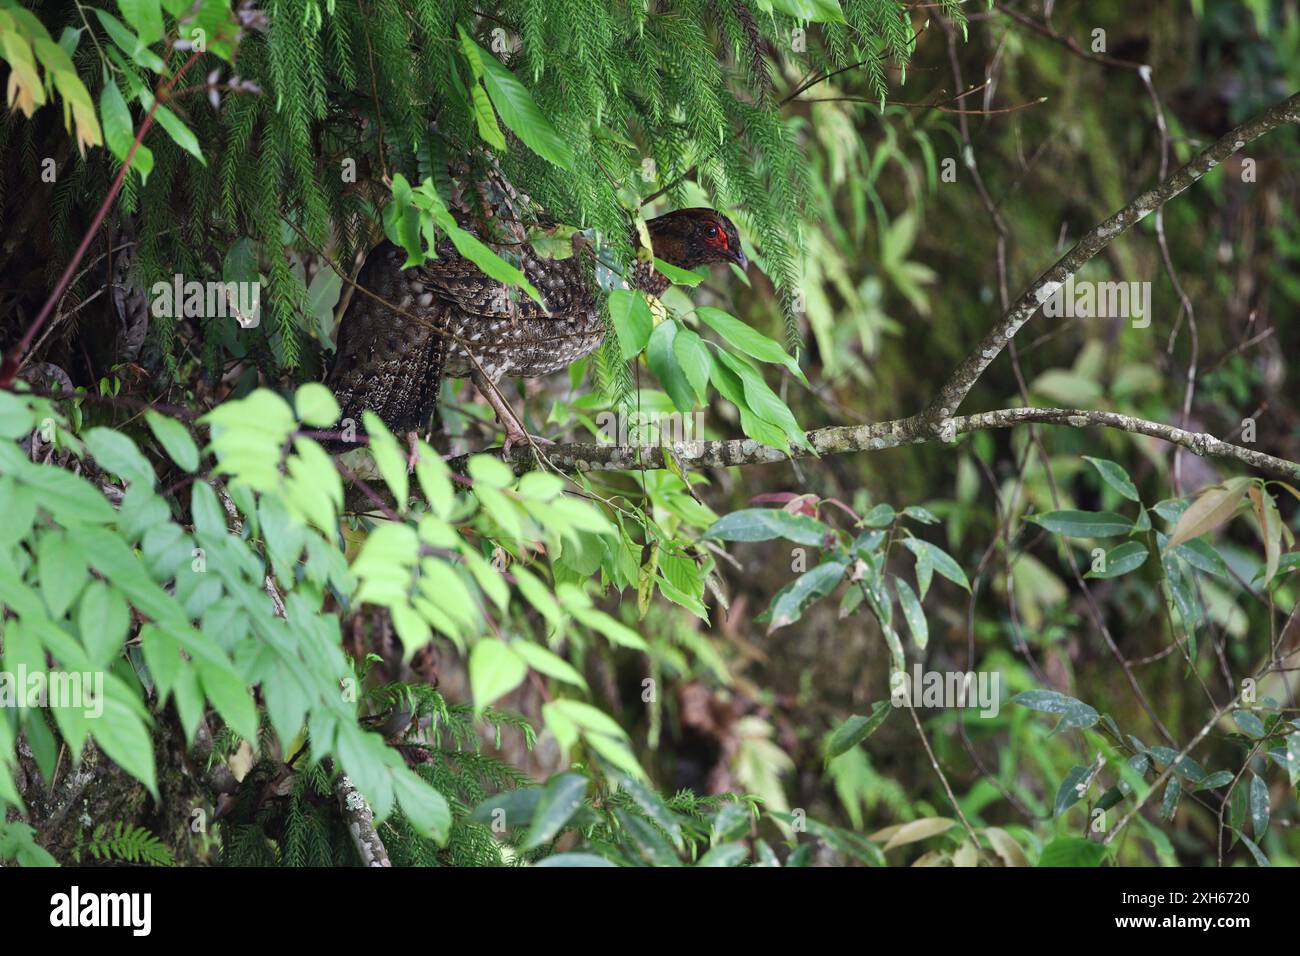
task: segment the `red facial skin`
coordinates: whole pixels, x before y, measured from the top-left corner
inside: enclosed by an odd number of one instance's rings
[[[704,230],[704,243],[723,253],[730,252],[727,234],[724,227],[719,223],[714,222],[707,225]]]

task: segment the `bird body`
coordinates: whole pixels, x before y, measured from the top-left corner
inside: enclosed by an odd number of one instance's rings
[[[606,334],[593,283],[589,247],[580,247],[571,258],[557,259],[540,256],[530,244],[516,247],[524,274],[544,301],[540,304],[487,276],[444,239],[436,246],[437,258],[403,271],[404,251],[388,242],[371,251],[356,282],[360,290],[353,297],[340,324],[335,362],[326,381],[339,399],[343,419],[359,423],[363,409],[372,409],[390,430],[402,435],[423,430],[432,415],[442,377],[471,377],[507,430],[506,447],[527,438],[517,417],[502,398],[496,384],[504,377],[534,378],[558,371],[597,349]],[[647,224],[656,255],[684,269],[708,262],[729,261],[747,265],[734,224],[710,209],[684,209],[656,218]],[[631,279],[634,285],[657,296],[670,282],[647,260],[638,260]]]

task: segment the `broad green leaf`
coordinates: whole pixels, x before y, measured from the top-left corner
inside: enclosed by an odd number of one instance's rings
[[[1060,816],[1083,797],[1085,792],[1085,781],[1090,781],[1093,774],[1092,768],[1088,766],[1074,766],[1063,780],[1058,788],[1054,803],[1054,816]]]
[[[737,349],[763,362],[784,365],[798,378],[806,381],[798,364],[779,343],[763,334],[739,319],[717,308],[702,306],[695,311],[703,322],[714,330],[728,347]]]
[[[1116,462],[1105,459],[1083,456],[1098,472],[1103,481],[1123,497],[1135,502],[1140,502],[1140,495],[1126,470]]]
[[[1114,578],[1130,572],[1142,566],[1147,561],[1148,549],[1138,541],[1127,541],[1105,552],[1103,567],[1097,570],[1090,570],[1085,574],[1085,578]]]
[[[921,538],[909,537],[902,540],[903,545],[916,555],[917,561],[918,584],[923,597],[926,589],[920,582],[922,554],[930,567],[948,580],[970,592],[970,584],[964,572],[954,559],[945,551],[937,546]]]
[[[855,747],[873,733],[887,718],[893,709],[891,701],[878,701],[872,705],[872,709],[870,715],[854,715],[839,725],[825,743],[825,757],[828,761],[845,753]]]
[[[191,473],[197,469],[199,462],[198,450],[186,427],[180,423],[151,409],[146,409],[145,417],[152,433],[173,461],[185,471]]]
[[[482,79],[492,102],[504,123],[531,149],[540,156],[563,169],[571,170],[574,162],[573,153],[568,141],[561,136],[539,108],[527,88],[489,53],[477,45],[462,28],[458,27],[462,48],[479,65]]]
[[[1262,779],[1253,772],[1250,773],[1250,811],[1253,832],[1257,841],[1262,840],[1269,824],[1270,814],[1270,803],[1268,787]]]
[[[644,349],[650,339],[654,327],[653,316],[642,292],[634,290],[616,289],[610,291],[608,300],[610,316],[624,361],[630,361]]]
[[[895,575],[894,580],[900,606],[914,641],[918,649],[923,651],[926,647],[928,642],[928,625],[920,602],[915,593],[905,580]]]
[[[394,767],[391,780],[393,793],[400,805],[404,814],[418,833],[433,840],[440,845],[445,845],[450,835],[452,820],[451,810],[445,797],[415,773],[403,766]]]
[[[508,646],[530,667],[542,674],[587,690],[587,683],[580,673],[568,662],[543,646],[524,640],[515,640]]]
[[[800,20],[815,22],[827,22],[844,23],[845,18],[838,0],[770,0],[771,5],[780,11]]]
[[[175,113],[160,103],[154,110],[155,119],[163,128],[177,145],[197,159],[200,164],[206,166],[206,161],[196,136]]]
[[[1266,728],[1260,718],[1250,711],[1238,710],[1233,713],[1234,722],[1242,732],[1255,739],[1263,738],[1266,734]]]
[[[532,817],[530,829],[521,848],[525,851],[535,849],[553,839],[581,806],[589,781],[581,774],[569,772],[556,775],[547,782]]]
[[[671,281],[675,285],[691,287],[699,285],[705,277],[702,273],[682,268],[655,257],[653,261],[656,270]]]
[[[1089,512],[1073,510],[1060,510],[1025,516],[1026,520],[1037,524],[1054,533],[1074,537],[1091,538],[1120,536],[1130,533],[1133,529],[1133,522],[1123,516],[1108,512]]]
[[[829,560],[799,576],[795,581],[778,592],[772,603],[768,633],[795,622],[800,618],[806,605],[817,598],[830,594],[843,578],[848,563],[842,560]]]
[[[472,697],[476,709],[481,710],[517,687],[527,675],[527,666],[524,660],[510,649],[502,640],[495,638],[483,638],[476,643],[471,651],[468,666]]]
[[[295,394],[294,403],[298,417],[305,424],[319,428],[327,428],[337,423],[340,413],[339,405],[330,389],[322,384],[312,382],[300,386]]]
[[[696,400],[695,404],[704,404],[708,395],[707,391],[711,366],[711,358],[707,348],[698,335],[691,329],[680,327],[677,332],[672,344],[674,355],[693,391]]]
[[[764,541],[782,538],[801,544],[821,548],[834,539],[834,534],[830,528],[816,519],[800,514],[795,514],[779,509],[743,509],[721,517],[704,532],[704,536],[729,541],[747,542]]]
[[[1018,694],[1011,698],[1011,702],[1020,704],[1036,711],[1061,715],[1062,719],[1056,730],[1074,728],[1087,728],[1096,724],[1100,719],[1098,712],[1091,706],[1076,699],[1055,691],[1045,690],[1029,690]]]
[[[699,867],[736,867],[741,865],[748,856],[748,849],[745,844],[737,842],[730,842],[716,845],[703,855],[695,865]]]
[[[596,854],[571,852],[552,855],[532,864],[535,867],[559,868],[616,867],[616,864]]]
[[[110,79],[103,88],[100,99],[100,108],[106,145],[120,162],[124,162],[131,149],[135,139],[134,127],[128,106],[115,81]],[[136,148],[132,160],[132,166],[140,175],[142,182],[146,181],[153,168],[153,156],[148,147],[141,143]],[[103,12],[97,11],[102,18]]]
[[[369,439],[369,447],[381,475],[393,495],[398,511],[406,512],[409,498],[409,479],[407,459],[396,439],[373,412],[367,409],[363,414],[363,424]]]
[[[1106,856],[1107,850],[1103,844],[1076,837],[1058,836],[1045,846],[1039,858],[1037,867],[1098,867]]]
[[[82,642],[91,661],[102,668],[109,665],[118,655],[127,636],[131,618],[128,606],[122,595],[99,580],[92,580],[82,595],[79,603],[77,619]]]
[[[163,21],[159,0],[117,0],[117,4],[125,21],[135,30],[144,44],[152,44],[163,36]]]
[[[646,348],[648,364],[679,412],[690,412],[695,408],[696,394],[676,356],[673,346],[678,327],[675,321],[663,321],[653,330]]]
[[[146,724],[131,706],[118,697],[110,688],[102,701],[103,711],[98,720],[86,721],[97,744],[112,761],[143,784],[158,799],[153,742]],[[66,712],[69,708],[54,708],[57,720],[60,713]]]
[[[100,492],[83,478],[57,467],[44,466],[29,473],[40,480],[31,484],[38,492],[37,503],[40,508],[50,514],[58,521],[65,524],[105,524],[113,521],[116,514]]]
[[[95,460],[104,470],[118,475],[129,482],[140,482],[152,486],[155,479],[153,468],[145,457],[141,454],[132,440],[122,433],[109,428],[97,427],[86,431],[82,436]]]
[[[52,618],[61,619],[86,584],[89,572],[85,558],[74,541],[62,530],[53,529],[42,532],[38,537],[35,550],[38,564],[38,578],[40,591]]]

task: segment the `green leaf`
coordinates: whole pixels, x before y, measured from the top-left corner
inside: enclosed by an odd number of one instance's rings
[[[39,535],[36,546],[39,585],[42,596],[53,618],[60,620],[80,593],[89,576],[89,570],[85,559],[77,545],[62,530],[47,530]]]
[[[1098,867],[1106,856],[1107,848],[1102,844],[1075,837],[1058,836],[1044,847],[1038,862],[1038,867]]]
[[[903,539],[901,543],[917,556],[918,583],[920,587],[922,553],[931,567],[941,575],[969,592],[970,584],[964,572],[954,559],[945,551],[937,546],[921,538],[909,537]],[[922,585],[920,594],[924,595],[926,588]]]
[[[81,597],[77,615],[78,627],[83,645],[93,664],[106,668],[119,653],[127,636],[130,623],[130,611],[126,602],[118,591],[110,588],[102,581],[92,580]]]
[[[107,681],[102,713],[97,720],[87,722],[98,745],[111,760],[146,786],[157,801],[158,795],[152,738],[145,723],[134,709],[117,697]],[[56,720],[67,708],[55,708]]]
[[[236,670],[228,664],[220,665],[213,661],[195,660],[201,686],[208,700],[234,732],[250,742],[256,742],[258,726],[257,711],[246,683]]]
[[[45,466],[30,473],[39,477],[39,482],[32,485],[38,492],[37,504],[63,524],[82,524],[86,523],[105,524],[113,521],[117,514],[100,492],[81,477],[56,467]]]
[[[587,683],[580,673],[568,662],[545,647],[525,640],[515,640],[509,646],[527,665],[542,674],[564,682],[572,684],[586,690]]]
[[[560,135],[539,108],[527,88],[489,53],[474,43],[462,28],[458,27],[463,48],[473,47],[482,70],[482,78],[492,102],[504,123],[535,153],[562,169],[572,170],[574,157],[568,141]]]
[[[155,477],[152,467],[130,438],[120,432],[103,426],[87,430],[82,436],[96,462],[105,470],[118,475],[129,482],[140,482],[152,487]]]
[[[680,851],[683,847],[683,838],[681,826],[676,817],[657,794],[640,781],[630,776],[623,776],[619,781],[619,787],[627,792],[646,815],[663,830],[668,834],[674,845]]]
[[[392,493],[399,511],[406,511],[409,498],[409,479],[407,459],[397,441],[384,425],[377,415],[368,409],[363,412],[363,424],[369,439],[369,447],[381,475]]]
[[[1230,579],[1230,572],[1224,559],[1209,543],[1202,538],[1196,538],[1169,550],[1193,567],[1203,572],[1215,575],[1225,580]]]
[[[1147,561],[1148,549],[1138,541],[1128,541],[1106,551],[1104,558],[1104,566],[1102,570],[1090,570],[1085,574],[1085,578],[1114,578],[1130,572],[1140,567]]]
[[[647,347],[647,360],[651,370],[659,380],[679,412],[691,412],[695,406],[695,392],[679,363],[672,347],[678,326],[675,321],[669,320],[661,323],[652,331]]]
[[[940,519],[927,509],[921,506],[908,506],[903,509],[902,515],[923,524],[929,525],[938,524]]]
[[[737,842],[727,842],[712,847],[695,865],[699,867],[736,867],[741,865],[748,856],[748,849],[745,844]]]
[[[561,868],[616,867],[616,864],[596,854],[572,852],[552,855],[533,864],[534,867]]]
[[[1135,502],[1140,502],[1140,496],[1134,484],[1125,469],[1114,461],[1086,456],[1083,456],[1098,472],[1103,481],[1123,497]]]
[[[655,257],[653,261],[655,269],[674,284],[689,287],[697,286],[706,278],[702,273],[682,268]]]
[[[724,343],[729,347],[737,349],[763,362],[784,365],[798,378],[807,381],[796,360],[788,354],[780,344],[739,319],[717,308],[701,306],[695,312],[703,322],[716,331]]]
[[[1272,865],[1268,858],[1257,844],[1239,830],[1234,831],[1253,856],[1258,866],[1263,867],[1271,867]]]
[[[830,736],[825,745],[825,759],[829,761],[845,753],[855,747],[878,729],[893,710],[891,701],[878,701],[872,705],[872,709],[869,715],[853,715],[838,726]]]
[[[1084,781],[1092,779],[1092,768],[1088,766],[1075,766],[1063,780],[1058,788],[1054,803],[1054,816],[1059,817],[1083,797],[1085,791],[1083,787]]]
[[[847,562],[842,560],[830,560],[819,565],[796,578],[794,582],[782,589],[773,599],[768,633],[795,622],[800,618],[806,605],[818,598],[831,593],[844,577]]]
[[[176,144],[196,158],[200,164],[206,166],[206,161],[195,135],[178,116],[165,106],[160,104],[154,110],[154,117]]]
[[[900,607],[918,649],[924,650],[928,642],[928,625],[920,602],[915,593],[905,580],[900,577],[894,576],[895,587],[899,600]]]
[[[740,379],[744,397],[744,409],[783,432],[785,440],[772,446],[784,451],[788,442],[803,447],[808,447],[806,436],[787,405],[766,383],[760,373],[746,361],[728,352],[719,350],[714,352],[715,368],[719,362]],[[768,444],[761,435],[750,435]],[[745,420],[742,414],[742,426]]]
[[[152,44],[163,36],[163,21],[159,0],[118,0],[117,4],[125,20],[136,32],[144,44]]]
[[[1233,713],[1234,722],[1242,732],[1255,739],[1263,738],[1266,734],[1265,726],[1258,716],[1249,711],[1238,710]]]
[[[294,402],[298,417],[305,424],[319,428],[327,428],[335,424],[339,419],[340,411],[338,403],[330,389],[321,383],[307,383],[299,387],[295,395]]]
[[[162,73],[165,66],[161,58],[149,48],[144,41],[113,15],[102,9],[92,8],[113,42],[136,63],[155,73]]]
[[[135,140],[133,124],[128,106],[115,82],[110,79],[101,91],[100,108],[106,145],[120,162],[124,162]],[[146,181],[153,168],[153,153],[142,142],[136,149],[132,159],[132,168],[139,173],[142,183]],[[102,20],[104,12],[96,10]]]
[[[1018,694],[1011,698],[1011,702],[1025,706],[1035,711],[1061,715],[1062,719],[1057,728],[1057,731],[1072,728],[1086,729],[1096,724],[1100,719],[1099,713],[1092,707],[1076,699],[1055,691],[1045,690],[1029,690]]]
[[[468,666],[472,697],[477,711],[482,709],[516,688],[527,676],[527,666],[524,660],[510,649],[502,640],[495,638],[483,638],[476,643],[471,651]]]
[[[844,23],[845,18],[838,0],[770,0],[772,6],[778,10],[800,20],[815,22],[829,22]]]
[[[443,795],[415,773],[402,766],[394,767],[391,780],[394,795],[400,804],[403,812],[417,832],[441,845],[445,845],[450,835],[452,816],[447,800]]]
[[[611,320],[615,330],[623,360],[630,361],[644,349],[650,338],[654,327],[653,316],[642,292],[634,290],[615,289],[610,291],[608,300]]]
[[[480,135],[486,143],[499,150],[505,151],[507,147],[505,137],[497,123],[487,91],[482,85],[475,83],[470,87],[470,91],[473,113]]]
[[[521,849],[525,851],[535,849],[553,839],[580,808],[589,782],[585,776],[570,772],[556,775],[547,782],[532,817],[532,823]]]
[[[146,409],[145,417],[151,431],[156,439],[175,463],[187,472],[192,473],[197,469],[199,462],[198,450],[186,427],[180,423],[151,409]]]
[[[1253,832],[1257,841],[1262,839],[1269,825],[1270,813],[1270,803],[1268,787],[1262,779],[1251,771],[1251,778],[1249,796],[1250,812]]]
[[[1025,516],[1026,520],[1037,524],[1054,533],[1075,537],[1091,538],[1120,536],[1130,533],[1133,529],[1133,522],[1123,516],[1108,512],[1089,512],[1073,510],[1060,510]]]
[[[697,404],[704,404],[708,394],[707,389],[710,375],[711,359],[707,348],[698,335],[691,329],[682,327],[677,330],[673,345],[673,352],[694,393]]]
[[[830,528],[818,520],[802,514],[794,514],[781,509],[743,509],[721,517],[706,530],[703,536],[729,541],[748,542],[765,541],[781,538],[805,545],[821,548],[834,539],[834,534]]]

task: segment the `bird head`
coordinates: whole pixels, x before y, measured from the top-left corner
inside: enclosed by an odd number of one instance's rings
[[[725,216],[709,208],[695,207],[676,210],[648,221],[647,225],[655,254],[671,264],[685,269],[716,262],[733,262],[743,270],[748,267],[748,261],[742,249],[736,226]]]

